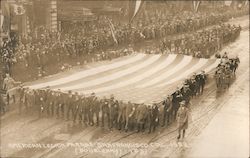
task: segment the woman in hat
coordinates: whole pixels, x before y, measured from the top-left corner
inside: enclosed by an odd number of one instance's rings
[[[179,134],[177,138],[179,140],[181,137],[181,133],[183,133],[182,136],[183,139],[185,135],[185,131],[188,127],[188,109],[189,108],[185,107],[185,101],[181,101],[183,102],[180,102],[180,106],[177,112],[177,116],[178,130]]]

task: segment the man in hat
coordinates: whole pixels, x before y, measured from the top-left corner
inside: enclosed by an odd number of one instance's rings
[[[177,111],[179,107],[179,102],[183,100],[182,97],[182,95],[179,88],[177,88],[177,90],[172,94],[172,98],[173,112],[173,116],[174,120],[176,117]]]
[[[11,78],[9,74],[6,74],[6,77],[4,78],[3,85],[3,90],[6,90],[7,98],[7,103],[9,106],[9,102],[10,98],[12,98],[14,103],[15,103],[15,94],[13,90],[14,86],[15,88],[15,83],[16,83],[12,77]]]
[[[125,131],[127,132],[129,129],[133,129],[135,121],[135,113],[136,109],[135,104],[133,104],[129,101],[127,106],[126,107],[126,120]]]
[[[110,118],[109,120],[110,116],[109,103],[106,97],[104,97],[101,101],[100,105],[101,103],[101,115],[102,113],[101,117],[102,123],[102,127],[104,127],[104,123],[106,119],[108,122],[108,128],[110,125]]]
[[[74,97],[71,90],[69,91],[68,92],[67,100],[65,105],[67,106],[65,107],[66,113],[66,119],[69,120],[70,118],[70,112],[73,116],[73,110],[74,108],[73,107]]]
[[[162,104],[164,105],[164,116],[163,121],[163,125],[164,127],[166,122],[168,126],[168,124],[169,124],[172,118],[171,119],[173,109],[172,108],[173,104],[172,106],[172,96],[170,95],[169,94],[165,100],[164,100]]]
[[[118,113],[117,123],[118,125],[118,130],[120,130],[125,127],[126,115],[125,113],[126,109],[126,104],[122,101],[119,102]]]
[[[59,88],[57,92],[56,91],[55,100],[55,109],[56,117],[59,118],[62,114],[63,113],[62,106],[63,105],[62,94]]]
[[[110,105],[110,121],[111,125],[110,128],[117,127],[117,122],[118,114],[119,104],[118,100],[114,100]]]
[[[182,88],[181,93],[183,97],[183,101],[184,100],[188,103],[189,103],[191,95],[191,91],[188,84],[184,84]]]
[[[181,138],[181,134],[182,134],[182,138],[186,137],[185,136],[185,131],[188,127],[188,110],[185,106],[186,102],[185,104],[185,101],[181,101],[183,102],[180,102],[180,107],[177,112],[177,116],[178,130],[179,135],[178,135],[177,139],[179,140]]]
[[[227,52],[224,52],[223,56],[222,57],[222,58],[227,59],[228,59],[228,55]]]
[[[92,100],[90,100],[92,107],[92,111],[93,117],[97,118],[96,119],[96,125],[99,126],[99,117],[100,109],[99,100],[98,102],[96,95],[95,97],[95,93],[92,93],[92,95],[90,99]],[[91,120],[94,125],[93,119]]]
[[[24,106],[25,94],[25,88],[22,86],[24,85],[20,85],[18,90],[19,92],[19,103],[18,101],[19,107],[19,114],[21,114],[22,108]]]
[[[47,103],[47,115],[50,116],[54,116],[55,101],[55,96],[56,96],[54,91],[50,91],[48,92]]]
[[[199,88],[200,94],[203,94],[204,89],[206,82],[207,78],[207,74],[206,76],[205,71],[203,71],[199,74],[200,82],[200,90]]]
[[[75,123],[76,120],[79,115],[81,102],[80,96],[77,91],[76,93],[75,91],[73,102],[73,122]]]
[[[159,121],[159,109],[157,103],[154,102],[151,108],[149,127],[149,133],[151,133],[151,131],[154,132],[157,125]]]
[[[143,101],[141,101],[138,106],[136,110],[136,120],[137,128],[137,132],[143,131],[145,130],[145,126],[147,117],[147,108],[145,104],[144,105]]]

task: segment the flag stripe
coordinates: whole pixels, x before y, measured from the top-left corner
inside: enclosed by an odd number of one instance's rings
[[[152,56],[146,60],[142,63],[134,67],[130,67],[127,69],[120,71],[109,76],[101,77],[97,79],[87,82],[73,86],[67,87],[61,87],[61,90],[72,90],[77,89],[84,88],[96,85],[101,83],[106,82],[110,80],[113,80],[118,78],[129,74],[137,71],[153,63],[160,58],[160,55],[156,56]]]
[[[57,89],[61,87],[65,87],[74,86],[80,84],[84,83],[82,82],[87,82],[92,81],[98,78],[103,77],[101,78],[105,77],[109,77],[111,78],[110,74],[111,75],[112,75],[118,72],[123,71],[132,67],[136,67],[138,65],[142,63],[150,57],[148,56],[146,56],[142,58],[141,59],[125,65],[105,71],[100,72],[96,74],[85,76],[84,76],[81,78],[73,81],[58,85],[54,86],[51,86],[52,89]]]
[[[102,84],[97,85],[97,86],[86,88],[85,90],[97,89],[102,87],[106,87],[117,84],[123,82],[127,82],[128,79],[134,78],[138,76],[142,76],[140,75],[144,73],[144,72],[148,72],[150,68],[157,67],[163,63],[166,59],[161,57],[162,58],[160,58],[156,61],[153,63],[148,65],[143,68],[138,70],[139,71],[135,71],[124,76],[116,79],[115,80],[111,80]],[[81,88],[80,90],[82,90]]]
[[[126,87],[130,86],[132,88],[131,86],[135,86],[136,84],[140,84],[142,80],[148,77],[152,76],[156,73],[162,69],[167,68],[168,64],[169,65],[175,60],[176,56],[177,55],[170,55],[170,56],[161,61],[162,62],[157,65],[149,65],[146,69],[138,71],[133,74],[129,75],[131,76],[125,76],[122,80],[122,78],[116,81],[111,81],[108,83],[109,85],[102,86],[101,88],[107,89],[109,90],[113,90],[121,88],[126,86]],[[92,90],[90,89],[84,89],[87,90]],[[97,88],[100,89],[100,88],[101,87]]]
[[[29,87],[35,89],[43,88],[47,86],[51,86],[58,85],[73,81],[79,79],[80,79],[87,76],[92,75],[105,71],[110,70],[124,65],[140,60],[143,56],[144,58],[145,54],[139,54],[134,57],[130,58],[126,60],[121,60],[123,61],[113,63],[111,64],[105,65],[98,67],[87,70],[82,71],[75,74],[70,75],[56,80],[44,83],[33,85]]]
[[[166,71],[160,75],[156,77],[152,80],[142,85],[139,85],[138,88],[143,88],[154,85],[155,84],[159,82],[161,82],[165,80],[170,76],[174,74],[175,72],[180,70],[187,66],[192,60],[192,57],[188,56],[184,56],[183,60],[180,60],[182,61],[178,64],[177,64],[172,68],[167,71]]]

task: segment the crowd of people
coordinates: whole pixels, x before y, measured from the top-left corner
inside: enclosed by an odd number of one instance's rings
[[[19,114],[26,113],[29,109],[34,110],[32,113],[37,112],[37,116],[42,117],[50,117],[54,116],[61,119],[71,120],[75,123],[83,124],[91,126],[95,125],[98,126],[107,127],[110,129],[115,129],[128,131],[132,131],[136,130],[137,132],[148,131],[149,133],[155,131],[156,127],[159,126],[166,127],[176,120],[181,119],[178,112],[181,103],[188,107],[190,103],[190,99],[203,93],[203,92],[207,77],[204,71],[198,74],[194,74],[184,82],[182,87],[178,87],[176,91],[169,95],[161,102],[154,102],[151,104],[127,102],[116,100],[112,94],[109,98],[104,97],[99,99],[93,92],[89,97],[76,92],[68,91],[68,93],[64,93],[59,89],[56,91],[50,90],[48,86],[46,89],[30,89],[21,85],[19,87],[15,96],[10,96],[7,98],[16,102],[19,107]],[[2,106],[1,108],[4,113],[6,108]],[[6,102],[10,104],[9,100]]]
[[[215,26],[211,28],[202,30],[191,34],[185,34],[178,38],[178,37],[172,39],[168,38],[163,39],[160,47],[161,47],[162,52],[166,51],[169,52],[174,52],[187,55],[191,55],[195,57],[204,58],[209,58],[214,54],[220,50],[221,50],[223,45],[227,44],[236,40],[236,39],[240,34],[241,28],[242,27],[233,25],[227,24],[220,24],[222,25]]]
[[[89,27],[81,24],[74,24],[74,29],[70,28],[57,33],[50,32],[44,27],[40,27],[34,30],[32,34],[21,36],[19,37],[15,36],[5,40],[3,46],[0,51],[1,57],[4,62],[5,71],[11,75],[11,67],[15,67],[17,74],[24,70],[28,71],[30,75],[35,74],[35,78],[55,73],[62,70],[65,63],[72,65],[82,64],[90,62],[115,58],[126,55],[130,52],[119,48],[124,46],[128,47],[129,44],[133,44],[147,40],[154,40],[164,38],[170,35],[174,35],[196,31],[205,27],[218,24],[226,21],[233,16],[226,12],[218,13],[220,12],[210,13],[203,12],[195,13],[186,11],[184,15],[182,11],[175,14],[162,10],[151,14],[150,12],[144,12],[143,19],[139,17],[130,24],[128,23],[120,22],[110,19],[115,27],[114,32],[116,39],[115,41],[111,33],[109,23],[106,17],[99,17],[97,21],[91,22]],[[187,47],[187,52],[196,51],[195,46],[196,48],[197,43],[193,41],[189,41],[190,36],[186,35],[184,45],[192,45],[192,47]],[[185,46],[179,46],[181,40],[177,39],[171,40],[171,43],[174,43],[178,49],[183,49]],[[169,45],[167,40],[163,40],[164,45],[163,50]],[[209,41],[204,45],[209,45],[215,41]],[[204,33],[197,33],[193,38],[201,35]],[[205,31],[204,36],[210,34]],[[21,78],[21,80],[27,80],[28,74],[25,79]],[[203,38],[206,42],[206,37]],[[234,14],[237,15],[238,11]]]

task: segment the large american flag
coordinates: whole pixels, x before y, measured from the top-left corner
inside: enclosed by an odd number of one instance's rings
[[[181,85],[184,79],[193,75],[195,72],[198,73],[204,69],[206,73],[210,72],[218,65],[219,61],[215,59],[194,58],[194,57],[177,54],[156,55],[148,54],[139,53],[108,61],[90,64],[86,67],[57,75],[27,84],[28,87],[32,89],[42,89],[48,87],[53,90],[57,91],[59,89],[64,92],[68,92],[70,90],[74,92],[78,92],[85,95],[89,95],[93,92],[95,92],[97,96],[110,96],[112,93],[118,99],[135,102],[143,100],[145,102],[160,101],[167,95],[174,91],[176,87]]]

